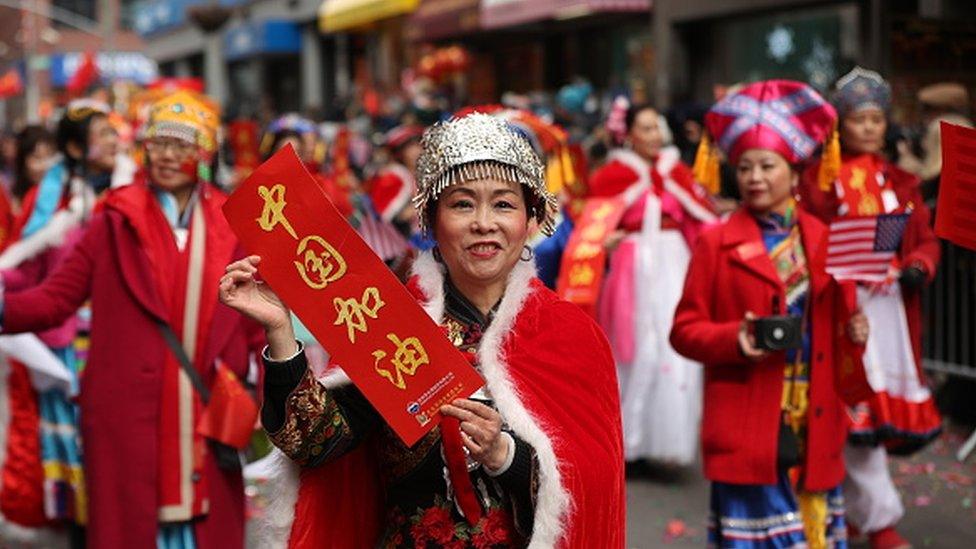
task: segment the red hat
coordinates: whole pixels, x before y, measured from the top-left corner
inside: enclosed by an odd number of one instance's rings
[[[793,165],[808,160],[834,130],[837,118],[835,109],[814,90],[804,83],[784,80],[769,80],[750,84],[738,92],[721,100],[706,114],[705,121],[708,131],[717,145],[726,155],[731,163],[735,163],[743,152],[750,149],[760,149],[771,150],[780,154]]]

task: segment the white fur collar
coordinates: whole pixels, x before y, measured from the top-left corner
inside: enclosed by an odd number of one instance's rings
[[[537,496],[533,532],[529,548],[554,547],[563,536],[565,517],[571,502],[568,492],[562,484],[559,463],[554,451],[551,435],[523,404],[517,389],[508,373],[508,365],[503,354],[503,348],[526,301],[532,292],[531,282],[536,273],[534,262],[519,262],[510,273],[505,293],[492,321],[482,338],[478,353],[481,372],[486,381],[487,388],[500,412],[516,435],[535,449],[540,468],[540,481]],[[444,268],[427,252],[415,261],[413,272],[418,278],[421,289],[428,299],[424,310],[439,323],[444,313]]]
[[[675,146],[667,146],[662,149],[652,168],[663,177],[665,190],[673,196],[689,214],[698,220],[707,223],[717,222],[717,217],[710,211],[695,200],[688,191],[675,181],[671,176],[672,171],[680,160],[680,153]],[[634,203],[646,189],[650,188],[650,174],[651,164],[630,149],[620,148],[610,152],[608,159],[619,161],[638,174],[639,180],[624,191],[623,196],[625,203],[629,205]]]

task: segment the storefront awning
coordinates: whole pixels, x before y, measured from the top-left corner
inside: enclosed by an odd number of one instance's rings
[[[651,9],[652,0],[481,0],[481,27],[491,29],[525,24],[545,20],[574,18],[598,13],[629,12],[643,12]]]
[[[410,13],[417,9],[420,0],[325,0],[319,9],[319,27],[322,32],[336,32],[367,24],[382,19]]]
[[[282,20],[265,20],[261,21],[252,21],[230,28],[224,33],[223,40],[225,58],[229,61],[244,59],[258,55],[273,54],[298,54],[301,49],[301,37],[298,25],[292,21]]]
[[[104,81],[121,80],[129,80],[144,85],[148,84],[158,77],[158,67],[156,62],[140,52],[98,52],[95,57],[95,62],[100,76]],[[54,87],[65,87],[81,64],[85,54],[78,52],[51,55],[50,61],[50,82]]]
[[[480,30],[480,0],[421,0],[420,5],[409,19],[406,32],[409,39],[419,41],[439,40],[458,36],[475,31]]]

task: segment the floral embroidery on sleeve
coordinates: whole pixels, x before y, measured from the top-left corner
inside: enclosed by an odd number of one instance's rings
[[[279,430],[269,434],[270,440],[290,458],[301,466],[316,466],[331,457],[339,457],[356,442],[353,433],[336,400],[330,395],[329,391],[316,380],[312,372],[308,370],[297,387],[291,392],[285,404],[285,423]]]

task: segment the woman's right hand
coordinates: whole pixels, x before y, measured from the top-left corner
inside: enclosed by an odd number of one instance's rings
[[[738,336],[739,347],[742,354],[749,360],[755,362],[759,362],[767,356],[768,352],[764,350],[756,348],[755,337],[750,332],[750,324],[756,317],[751,311],[747,311],[740,325]]]
[[[282,360],[294,354],[298,350],[291,322],[291,312],[266,283],[256,280],[257,266],[261,262],[261,257],[252,255],[227,266],[225,275],[220,279],[219,296],[221,302],[259,323],[264,327],[269,345],[269,357],[274,360]]]
[[[234,262],[227,266],[226,273],[220,280],[219,297],[221,302],[259,323],[267,330],[272,330],[290,323],[290,311],[267,284],[256,280],[257,266],[261,260],[260,256],[254,255]]]

